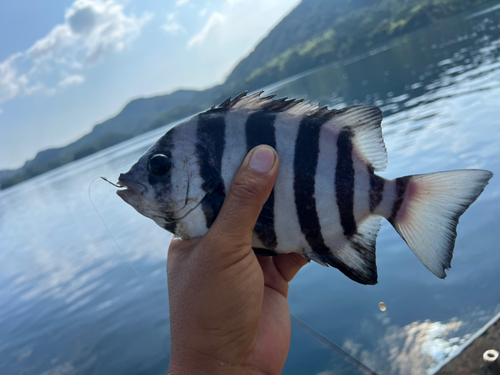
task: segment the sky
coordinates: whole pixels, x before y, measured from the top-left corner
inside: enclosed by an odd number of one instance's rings
[[[298,4],[300,0],[55,0],[48,1],[30,0],[0,1],[0,170],[20,168],[27,160],[33,159],[37,152],[48,148],[65,146],[91,131],[93,126],[117,114],[131,99],[169,93],[181,88],[202,89],[221,83],[241,59],[246,56],[275,25]]]

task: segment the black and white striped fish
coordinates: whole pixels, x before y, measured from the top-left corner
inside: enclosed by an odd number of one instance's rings
[[[163,228],[185,239],[203,236],[213,223],[218,214],[233,179],[248,151],[259,144],[267,144],[276,149],[280,160],[280,168],[273,191],[261,213],[254,230],[253,245],[257,252],[272,255],[295,252],[319,263],[337,268],[354,281],[364,284],[376,284],[375,242],[383,217],[389,221],[424,265],[438,277],[444,278],[452,258],[459,218],[482,192],[493,174],[484,170],[462,170],[410,176],[387,180],[373,173],[386,169],[387,157],[381,129],[382,114],[379,108],[371,106],[353,106],[338,110],[330,110],[298,100],[273,100],[273,96],[261,98],[259,93],[249,96],[244,93],[194,117],[170,130],[151,147],[127,173],[119,176],[119,184],[127,189],[118,191],[118,195],[143,215],[152,219]]]

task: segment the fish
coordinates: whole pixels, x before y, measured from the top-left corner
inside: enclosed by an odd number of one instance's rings
[[[274,148],[279,156],[280,165],[274,187],[259,216],[253,232],[252,246],[256,254],[272,256],[289,253],[300,253],[305,259],[336,268],[352,280],[361,284],[374,285],[378,280],[376,261],[376,240],[383,218],[389,221],[423,265],[440,278],[444,278],[451,265],[459,218],[483,191],[493,175],[490,171],[475,169],[458,170],[385,179],[375,173],[386,169],[388,159],[382,132],[382,111],[376,106],[356,105],[337,110],[299,99],[275,98],[275,94],[263,97],[261,92],[250,95],[243,93],[192,117],[169,130],[141,156],[128,172],[119,176],[117,194],[142,215],[152,219],[161,227],[185,240],[204,236],[217,217],[233,180],[247,153],[258,145],[265,144]]]

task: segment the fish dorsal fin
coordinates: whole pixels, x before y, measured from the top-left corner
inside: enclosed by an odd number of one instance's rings
[[[388,159],[381,128],[382,112],[378,107],[372,106],[351,106],[340,110],[335,113],[330,115],[330,120],[325,124],[338,132],[347,131],[350,136],[351,142],[361,158],[375,171],[382,171],[386,169]]]
[[[381,129],[382,113],[378,107],[372,106],[353,106],[338,110],[334,109],[330,110],[325,106],[321,107],[317,104],[313,104],[309,101],[304,102],[304,99],[290,99],[286,98],[274,99],[275,95],[261,97],[262,91],[247,96],[247,92],[242,93],[233,99],[229,98],[215,108],[245,109],[254,111],[263,110],[286,113],[296,116],[303,116],[323,118],[328,118],[327,126],[332,127],[336,132],[349,131],[352,142],[360,156],[371,166],[374,171],[380,171],[385,170],[387,163],[387,155]]]
[[[276,95],[272,94],[264,97],[260,95],[265,91],[260,91],[248,96],[246,91],[242,93],[233,99],[229,98],[216,107],[214,108],[228,108],[254,110],[264,110],[276,112],[289,113],[295,115],[300,115],[316,117],[328,117],[338,112],[338,110],[329,110],[326,106],[320,108],[318,103],[313,105],[310,101],[304,102],[304,99],[290,99],[286,98],[274,99]]]

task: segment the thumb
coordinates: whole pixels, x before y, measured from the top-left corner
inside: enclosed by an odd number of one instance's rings
[[[252,233],[259,215],[272,190],[278,172],[279,164],[278,156],[272,147],[265,145],[260,145],[251,150],[246,157],[234,179],[218,216],[208,233],[212,240],[221,243],[220,249],[228,248],[227,244],[233,244],[229,248],[252,246]]]

